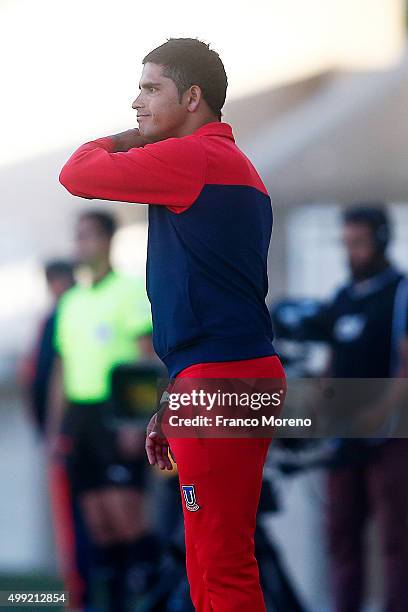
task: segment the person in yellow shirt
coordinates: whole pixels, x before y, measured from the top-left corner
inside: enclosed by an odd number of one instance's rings
[[[106,212],[90,211],[81,215],[76,226],[76,244],[79,261],[89,273],[89,283],[79,283],[65,294],[58,307],[54,344],[59,356],[58,366],[65,405],[64,415],[61,414],[61,403],[53,402],[48,424],[48,434],[51,441],[58,439],[54,445],[64,458],[73,496],[78,502],[95,551],[95,575],[103,575],[104,584],[108,586],[109,610],[119,612],[126,609],[125,602],[131,576],[136,587],[133,591],[143,590],[151,577],[156,547],[144,514],[143,494],[145,471],[143,436],[129,444],[129,431],[122,432],[114,427],[109,405],[112,370],[119,364],[133,362],[142,356],[137,339],[151,333],[151,316],[144,283],[115,272],[110,264],[110,248],[116,225],[114,218]],[[143,560],[144,572],[138,571],[138,563]]]

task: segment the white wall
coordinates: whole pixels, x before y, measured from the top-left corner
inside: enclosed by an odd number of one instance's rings
[[[315,204],[299,206],[290,216],[287,227],[288,255],[288,286],[289,294],[294,297],[304,297],[328,298],[339,284],[345,281],[347,277],[345,254],[340,241],[340,231],[341,227],[339,222],[341,207],[335,204]],[[390,205],[390,216],[394,231],[394,238],[390,246],[389,254],[392,261],[402,270],[408,272],[408,203],[396,203]]]

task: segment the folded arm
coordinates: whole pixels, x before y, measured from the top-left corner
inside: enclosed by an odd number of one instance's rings
[[[63,168],[59,178],[62,185],[73,195],[90,199],[94,198],[137,203],[166,205],[178,213],[192,205],[204,185],[206,162],[205,153],[202,146],[196,139],[188,137],[167,139],[156,143],[145,144],[136,129],[134,134],[123,133],[118,135],[103,138],[84,144],[72,155]]]

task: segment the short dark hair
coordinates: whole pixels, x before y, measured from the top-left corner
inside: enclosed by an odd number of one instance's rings
[[[44,269],[47,281],[50,282],[57,278],[66,277],[73,281],[74,277],[74,266],[72,262],[64,260],[50,260],[44,265]]]
[[[103,234],[107,236],[108,238],[112,238],[116,231],[117,227],[117,223],[115,217],[111,214],[105,211],[93,210],[84,212],[80,215],[79,220],[87,219],[92,221],[96,223],[99,227]]]
[[[209,45],[195,38],[170,38],[164,43],[147,54],[142,61],[143,65],[148,62],[163,66],[165,76],[173,80],[178,90],[180,102],[183,93],[193,85],[197,85],[201,88],[204,99],[212,111],[221,119],[222,114],[221,110],[225,102],[228,82],[224,66],[217,52],[209,48]]]
[[[372,233],[376,244],[379,249],[384,252],[391,238],[391,226],[389,217],[385,205],[378,202],[366,202],[364,203],[357,203],[343,213],[343,222],[346,224],[355,224],[364,225],[370,229]]]

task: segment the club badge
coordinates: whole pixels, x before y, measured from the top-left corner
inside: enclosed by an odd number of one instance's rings
[[[182,485],[182,489],[184,497],[186,507],[188,511],[195,512],[201,508],[197,503],[194,485]]]

